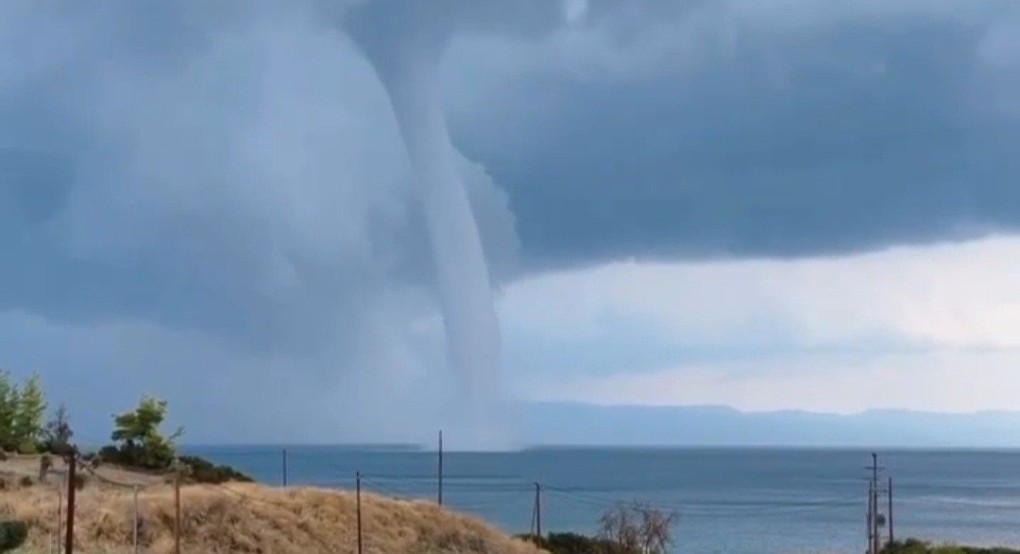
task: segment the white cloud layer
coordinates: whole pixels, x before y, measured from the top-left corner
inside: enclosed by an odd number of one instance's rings
[[[527,384],[529,388],[540,392],[531,396],[534,400],[588,402],[607,405],[724,405],[747,411],[804,410],[817,412],[853,414],[873,409],[901,409],[944,412],[967,412],[1020,409],[1020,351],[983,352],[953,351],[852,357],[809,355],[795,355],[784,361],[773,360],[730,362],[702,366],[671,368],[647,373],[631,374],[620,373],[604,377],[580,377],[566,380],[538,379]]]
[[[522,387],[531,397],[636,404],[720,403],[753,410],[793,408],[847,412],[880,407],[959,411],[1020,408],[1020,285],[1016,268],[1020,266],[1020,237],[998,237],[966,243],[891,249],[870,254],[790,261],[756,260],[668,263],[617,263],[589,269],[549,274],[513,284],[503,297],[502,312],[508,328],[522,330],[547,342],[558,340],[580,341],[599,351],[612,351],[615,330],[630,325],[679,351],[694,348],[721,350],[724,354],[711,361],[685,363],[663,360],[654,368],[621,367],[594,375],[583,367],[570,368],[566,387],[563,373],[528,380]],[[776,347],[766,356],[747,346],[764,342]]]

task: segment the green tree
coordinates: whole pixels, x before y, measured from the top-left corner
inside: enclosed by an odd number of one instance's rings
[[[176,452],[175,442],[183,433],[183,429],[179,429],[168,437],[164,437],[159,430],[168,412],[167,401],[144,395],[134,410],[115,416],[115,428],[112,434],[112,440],[118,443],[118,461],[130,465],[155,469],[164,469],[170,466],[174,459]]]
[[[44,393],[40,384],[38,375],[32,375],[24,384],[19,394],[15,399],[15,407],[13,421],[13,437],[16,449],[22,453],[34,453],[42,437],[43,427],[43,418],[47,406]]]
[[[17,387],[11,383],[10,375],[4,371],[0,371],[0,450],[14,450],[16,445],[14,438],[14,416],[16,408],[17,398]]]

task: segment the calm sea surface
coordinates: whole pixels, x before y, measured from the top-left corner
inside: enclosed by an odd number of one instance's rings
[[[667,449],[546,448],[504,453],[445,453],[444,501],[448,506],[478,515],[510,532],[527,532],[532,524],[535,482],[542,483],[542,530],[591,532],[600,513],[618,501],[640,500],[682,513],[676,536],[675,552],[756,554],[825,552],[858,553],[864,550],[868,452],[856,450],[748,449],[671,448]],[[880,451],[884,475],[894,477],[894,521],[896,535],[987,545],[1020,545],[1020,451]],[[351,488],[356,470],[365,474],[364,488],[394,496],[436,498],[436,453],[407,448],[322,446],[288,446],[287,451],[288,483]],[[282,483],[283,447],[191,447],[187,450],[236,467],[269,484]]]

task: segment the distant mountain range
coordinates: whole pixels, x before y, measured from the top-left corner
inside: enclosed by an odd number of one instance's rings
[[[798,411],[744,412],[729,407],[707,406],[652,407],[648,406],[604,406],[575,403],[543,403],[525,403],[523,413],[529,442],[536,445],[705,446],[928,447],[1020,448],[1020,412],[981,412],[960,414],[890,410],[876,410],[850,415]]]

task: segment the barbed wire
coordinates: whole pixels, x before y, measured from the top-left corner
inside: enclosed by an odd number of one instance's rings
[[[129,483],[120,481],[103,475],[96,469],[85,465],[82,469],[90,478],[94,478],[103,483],[109,485],[123,488],[144,490],[149,488],[166,484],[165,481],[159,482],[147,483],[133,482]]]
[[[858,509],[863,493],[825,498],[740,500],[731,502],[696,499],[689,501],[663,501],[663,490],[650,490],[653,499],[643,499],[640,492],[547,484],[543,483],[542,490],[552,498],[555,505],[572,504],[592,511],[605,510],[637,502],[653,508],[697,517],[778,516]],[[515,474],[497,472],[488,474],[448,473],[443,475],[443,489],[446,494],[446,505],[457,510],[482,512],[507,507],[519,494],[522,502],[531,496],[533,482]],[[421,470],[420,464],[406,464],[416,466],[408,471],[397,471],[363,474],[363,484],[366,490],[402,500],[432,500],[437,486],[435,473]],[[304,485],[337,488],[354,488],[357,464],[327,460],[327,452],[294,447],[285,449],[291,467],[311,468],[321,475],[325,472],[336,471],[336,479],[305,480]],[[1020,511],[1020,499],[975,499],[944,497],[922,497],[902,495],[896,501],[909,505],[976,506],[984,509],[1004,511]],[[221,450],[192,450],[187,453],[210,458],[258,458],[258,464],[278,460],[284,449],[273,447],[253,447],[239,449],[225,448]],[[124,482],[96,471],[89,466],[87,474],[106,484],[127,489],[153,487],[160,483]],[[292,482],[290,486],[302,486]]]

